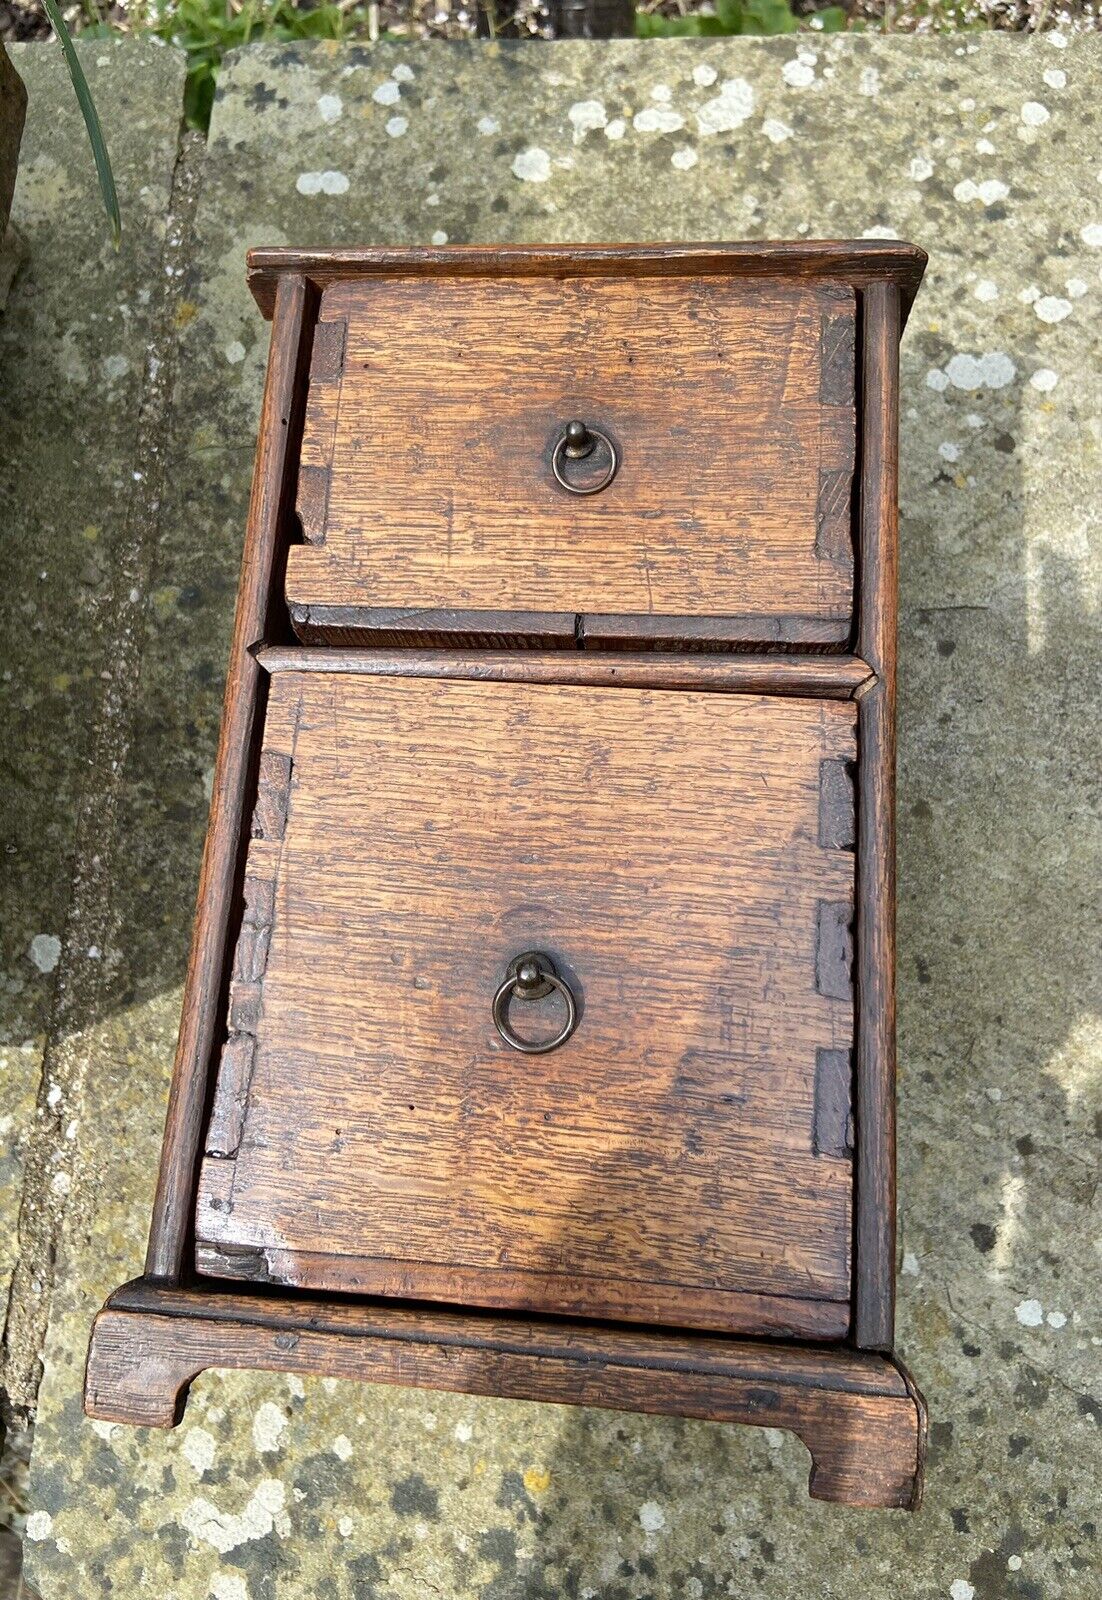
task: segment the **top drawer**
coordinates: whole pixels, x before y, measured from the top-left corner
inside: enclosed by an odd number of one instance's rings
[[[853,597],[852,499],[855,450],[855,291],[848,282],[716,273],[642,276],[623,274],[420,276],[401,272],[333,281],[320,293],[296,497],[305,542],[290,549],[285,585],[294,628],[303,640],[339,643],[484,641],[551,645],[842,648],[849,638]],[[590,454],[574,456],[564,430],[574,420],[585,423]]]

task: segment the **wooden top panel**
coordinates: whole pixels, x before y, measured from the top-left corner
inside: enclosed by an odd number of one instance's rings
[[[844,1330],[850,1283],[849,1055],[854,1027],[847,930],[853,912],[852,793],[846,794],[856,721],[853,703],[554,685],[486,684],[287,672],[273,675],[229,1021],[199,1189],[197,1231],[200,1270],[300,1285],[729,1329],[745,1326],[748,1295],[833,1303],[836,1334]],[[582,1019],[570,1041],[547,1056],[520,1057],[497,1038],[489,1008],[511,957],[527,948],[546,949],[577,990]],[[516,1024],[532,1034],[553,1025],[555,1000],[530,1003]]]
[[[853,593],[851,508],[854,453],[854,292],[846,284],[720,277],[383,278],[336,282],[322,295],[301,456],[298,507],[306,543],[290,549],[286,584],[295,624],[306,637],[323,637],[328,619],[345,642],[355,637],[355,608],[369,614],[372,636],[385,635],[387,608],[396,629],[417,612],[466,611],[538,614],[543,633],[572,635],[575,615],[738,619],[747,639],[841,644],[849,635]],[[573,416],[603,430],[617,445],[621,465],[610,487],[590,497],[571,496],[556,483],[551,464],[554,444]]]
[[[281,276],[296,275],[320,290],[341,279],[407,273],[425,276],[562,276],[567,274],[651,276],[722,274],[750,277],[781,275],[796,279],[842,281],[860,290],[879,282],[897,286],[905,323],[929,258],[919,246],[897,240],[800,240],[642,244],[454,245],[443,247],[374,245],[362,247],[256,247],[247,253],[247,280],[263,316],[272,318],[276,286]]]

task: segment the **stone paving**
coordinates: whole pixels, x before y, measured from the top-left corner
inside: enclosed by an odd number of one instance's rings
[[[1097,1147],[1102,1104],[1098,789],[1102,236],[1101,41],[960,36],[931,40],[835,38],[599,45],[250,47],[227,65],[206,151],[175,143],[182,65],[171,52],[120,44],[84,46],[121,170],[125,251],[112,256],[57,60],[35,47],[14,53],[32,95],[15,219],[32,247],[0,327],[4,371],[3,490],[12,529],[9,763],[14,880],[5,921],[13,1202],[25,1167],[17,1299],[7,1353],[12,1394],[29,1402],[49,1304],[30,1493],[28,1575],[46,1600],[149,1593],[170,1600],[530,1600],[702,1597],[1079,1600],[1102,1591],[1096,1524],[1102,1474]],[[901,1262],[899,1347],[930,1397],[933,1428],[927,1504],[918,1515],[847,1512],[806,1500],[806,1452],[774,1433],[249,1374],[208,1374],[196,1383],[183,1426],[165,1435],[82,1421],[79,1385],[90,1318],[106,1291],[140,1269],[209,784],[267,335],[243,284],[248,244],[862,236],[913,238],[932,258],[903,346],[900,852]]]
[[[150,407],[149,353],[162,307],[161,279],[168,205],[178,154],[182,62],[151,47],[125,56],[103,43],[83,55],[106,123],[120,132],[111,140],[119,187],[128,197],[128,225],[121,252],[113,251],[82,123],[60,52],[42,46],[11,51],[31,91],[14,214],[28,256],[0,323],[0,515],[4,531],[4,577],[10,597],[0,704],[4,782],[3,916],[0,920],[4,1113],[10,1119],[0,1180],[3,1223],[0,1262],[4,1299],[16,1254],[13,1221],[28,1140],[10,1135],[38,1123],[28,1156],[38,1162],[39,1215],[25,1219],[24,1264],[37,1256],[67,1207],[82,1127],[84,1055],[77,1040],[91,1018],[116,1006],[118,951],[106,938],[103,905],[107,864],[90,835],[85,806],[106,793],[95,767],[124,755],[127,669],[145,606],[128,598],[141,577],[131,558],[143,504],[135,445],[139,416]],[[37,1260],[19,1296],[21,1312],[33,1321],[41,1276]]]

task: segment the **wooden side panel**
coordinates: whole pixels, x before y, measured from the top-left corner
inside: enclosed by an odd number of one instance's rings
[[[315,303],[314,291],[302,276],[281,276],[275,299],[274,318],[216,766],[184,998],[145,1267],[151,1277],[176,1282],[187,1257],[195,1186],[196,1168],[217,1033],[223,1014],[227,938],[239,902],[244,822],[253,781],[267,679],[252,653],[257,644],[282,640],[281,595]]]
[[[276,881],[272,852],[267,846],[254,844],[250,851],[244,886],[244,908],[236,947],[229,996],[228,1035],[222,1050],[205,1147],[208,1155],[229,1156],[236,1154],[243,1130],[256,1053],[256,1037],[260,1018],[263,985],[273,922]]]
[[[862,1348],[891,1350],[894,1332],[896,1199],[895,882],[896,631],[898,555],[898,379],[900,308],[898,292],[893,285],[874,285],[865,294],[863,313],[863,454],[861,478],[861,564],[859,634],[862,652],[877,676],[862,690],[859,705],[856,964],[860,1020],[856,1053],[857,1153],[855,1233],[855,1340]]]
[[[853,759],[852,702],[661,693],[553,685],[473,684],[281,672],[272,681],[265,749],[293,759],[290,803],[278,864],[251,1093],[236,1159],[212,1154],[202,1168],[197,1227],[202,1270],[321,1287],[604,1314],[725,1328],[747,1325],[739,1294],[834,1303],[829,1316],[779,1309],[771,1325],[838,1334],[848,1322],[851,1165],[847,1154],[814,1150],[817,1051],[850,1049],[853,1019],[847,949],[854,883],[853,853],[819,844],[822,764]],[[511,957],[524,948],[546,948],[576,989],[582,1020],[567,1046],[529,1059],[506,1049],[493,1029],[489,1003]],[[557,1026],[554,1000],[532,1003],[523,1024],[532,1035]]]
[[[320,326],[345,329],[339,382],[328,365],[311,386],[299,503],[307,543],[291,550],[286,593],[301,637],[328,642],[370,642],[420,627],[435,642],[507,635],[528,638],[527,612],[544,642],[572,640],[579,615],[589,647],[630,638],[630,619],[673,618],[689,632],[703,618],[722,644],[724,628],[751,641],[841,646],[850,633],[853,581],[851,498],[854,458],[854,293],[843,284],[713,278],[575,278],[453,280],[399,277],[336,283],[323,296]],[[621,464],[611,487],[586,498],[565,493],[552,474],[553,447],[571,417],[581,417],[615,441]]]

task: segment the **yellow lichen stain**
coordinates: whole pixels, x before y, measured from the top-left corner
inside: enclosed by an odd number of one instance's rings
[[[479,1458],[473,1465],[472,1472],[472,1476],[479,1476],[485,1472],[486,1467],[486,1463],[483,1458]]]
[[[62,693],[66,693],[69,689],[72,681],[70,675],[65,673],[61,673],[53,677],[51,681],[51,686],[55,692]]]
[[[968,481],[966,475],[958,472],[958,473],[954,475],[954,482],[955,486],[961,489],[967,487]]]
[[[550,1486],[551,1478],[551,1472],[542,1468],[528,1467],[523,1474],[523,1481],[526,1491],[534,1497],[545,1493]]]
[[[949,1316],[943,1308],[931,1300],[912,1307],[912,1320],[922,1331],[925,1351],[933,1351],[944,1342],[952,1338],[953,1331]]]
[[[217,448],[219,441],[218,431],[209,423],[203,423],[194,430],[191,442],[191,451],[200,452]]]
[[[89,542],[95,542],[98,538],[101,530],[99,526],[94,524],[90,524],[81,529],[81,534],[84,539]]]
[[[169,585],[154,591],[151,597],[155,614],[159,620],[165,620],[172,614],[180,593],[179,588]]]
[[[182,329],[189,325],[198,313],[198,306],[194,303],[186,300],[181,302],[175,314],[174,321],[177,328]]]

